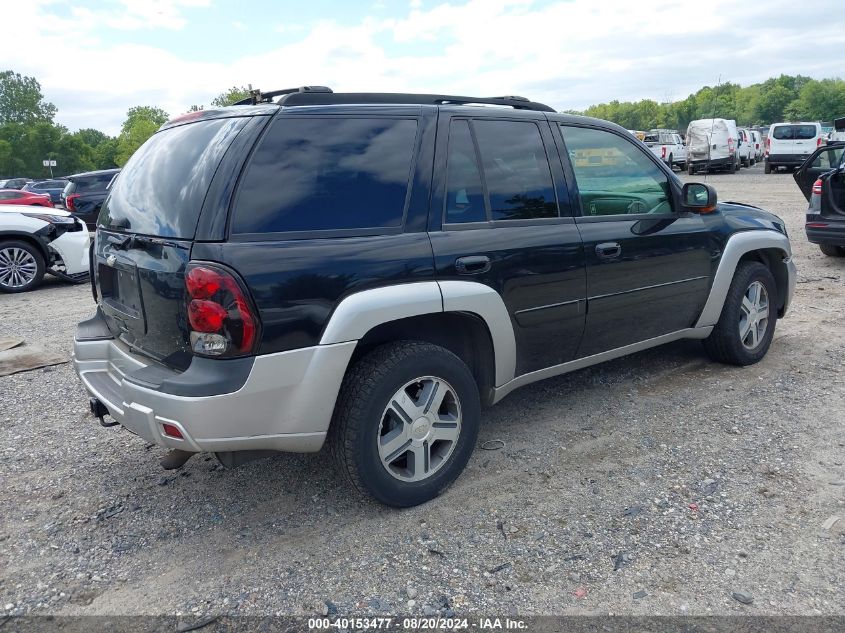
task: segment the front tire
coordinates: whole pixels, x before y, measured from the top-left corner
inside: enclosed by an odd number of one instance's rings
[[[832,245],[826,244],[820,244],[819,246],[820,250],[824,255],[832,257],[840,257],[845,256],[845,249],[841,246]]]
[[[757,363],[766,355],[772,340],[776,324],[778,299],[776,283],[770,270],[760,262],[742,262],[738,266],[725,300],[720,318],[709,337],[703,341],[705,350],[712,359],[723,363],[741,366]]]
[[[42,255],[35,246],[23,241],[11,240],[13,241],[0,242],[0,292],[11,293],[25,292],[34,288],[42,282],[45,272],[45,262]]]
[[[410,507],[429,501],[443,492],[463,471],[473,450],[478,434],[480,418],[480,402],[477,384],[467,365],[450,351],[435,345],[418,341],[400,341],[380,346],[362,358],[348,371],[341,388],[331,426],[329,444],[339,470],[358,490],[389,506]]]

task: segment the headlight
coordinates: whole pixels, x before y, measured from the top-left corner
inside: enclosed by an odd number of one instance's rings
[[[75,224],[75,219],[70,216],[62,216],[40,213],[22,213],[26,216],[35,218],[51,224],[68,225]]]

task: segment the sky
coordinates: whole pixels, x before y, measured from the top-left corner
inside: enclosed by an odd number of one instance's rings
[[[175,116],[210,100],[231,86],[248,84],[266,90],[306,85],[326,85],[337,91],[429,92],[478,96],[522,95],[560,109],[578,109],[609,100],[678,100],[703,86],[728,81],[745,85],[781,74],[800,74],[818,78],[841,76],[845,73],[845,17],[841,0],[705,0],[451,0],[257,0],[0,0],[21,28],[7,26],[0,41],[0,67],[38,78],[46,99],[58,107],[57,121],[72,130],[90,127],[115,135],[130,106],[155,105]]]

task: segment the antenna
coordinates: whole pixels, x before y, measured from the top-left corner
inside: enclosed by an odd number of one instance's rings
[[[718,93],[721,83],[721,74],[719,74],[717,81],[717,85],[714,90],[713,113],[711,119],[711,129],[708,141],[708,157],[707,168],[704,179],[705,183],[710,172],[712,156],[712,147],[713,133],[715,125],[715,116],[717,107]]]

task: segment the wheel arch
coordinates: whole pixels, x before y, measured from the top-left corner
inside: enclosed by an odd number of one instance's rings
[[[791,262],[791,249],[788,238],[778,231],[767,229],[746,231],[732,235],[726,244],[720,259],[707,300],[695,327],[713,326],[718,322],[730,285],[737,267],[741,261],[758,261],[768,266],[775,278],[778,290],[778,315],[783,316],[790,301],[794,282],[794,266]]]
[[[789,289],[789,275],[787,265],[783,258],[785,254],[783,250],[776,248],[763,248],[744,253],[740,259],[738,265],[746,261],[754,261],[764,264],[772,273],[775,280],[778,294],[777,305],[779,318],[784,315]]]
[[[30,233],[15,231],[0,231],[0,243],[7,241],[23,241],[37,248],[37,249],[44,259],[46,267],[51,262],[51,256],[46,244],[35,236]]]
[[[401,338],[423,340],[442,345],[463,359],[473,370],[485,401],[493,387],[501,386],[514,378],[516,363],[516,348],[513,327],[503,300],[497,291],[483,283],[464,281],[430,281],[395,285],[361,291],[344,298],[335,309],[321,337],[320,344],[324,345],[357,340],[361,349],[371,349],[373,345]]]

